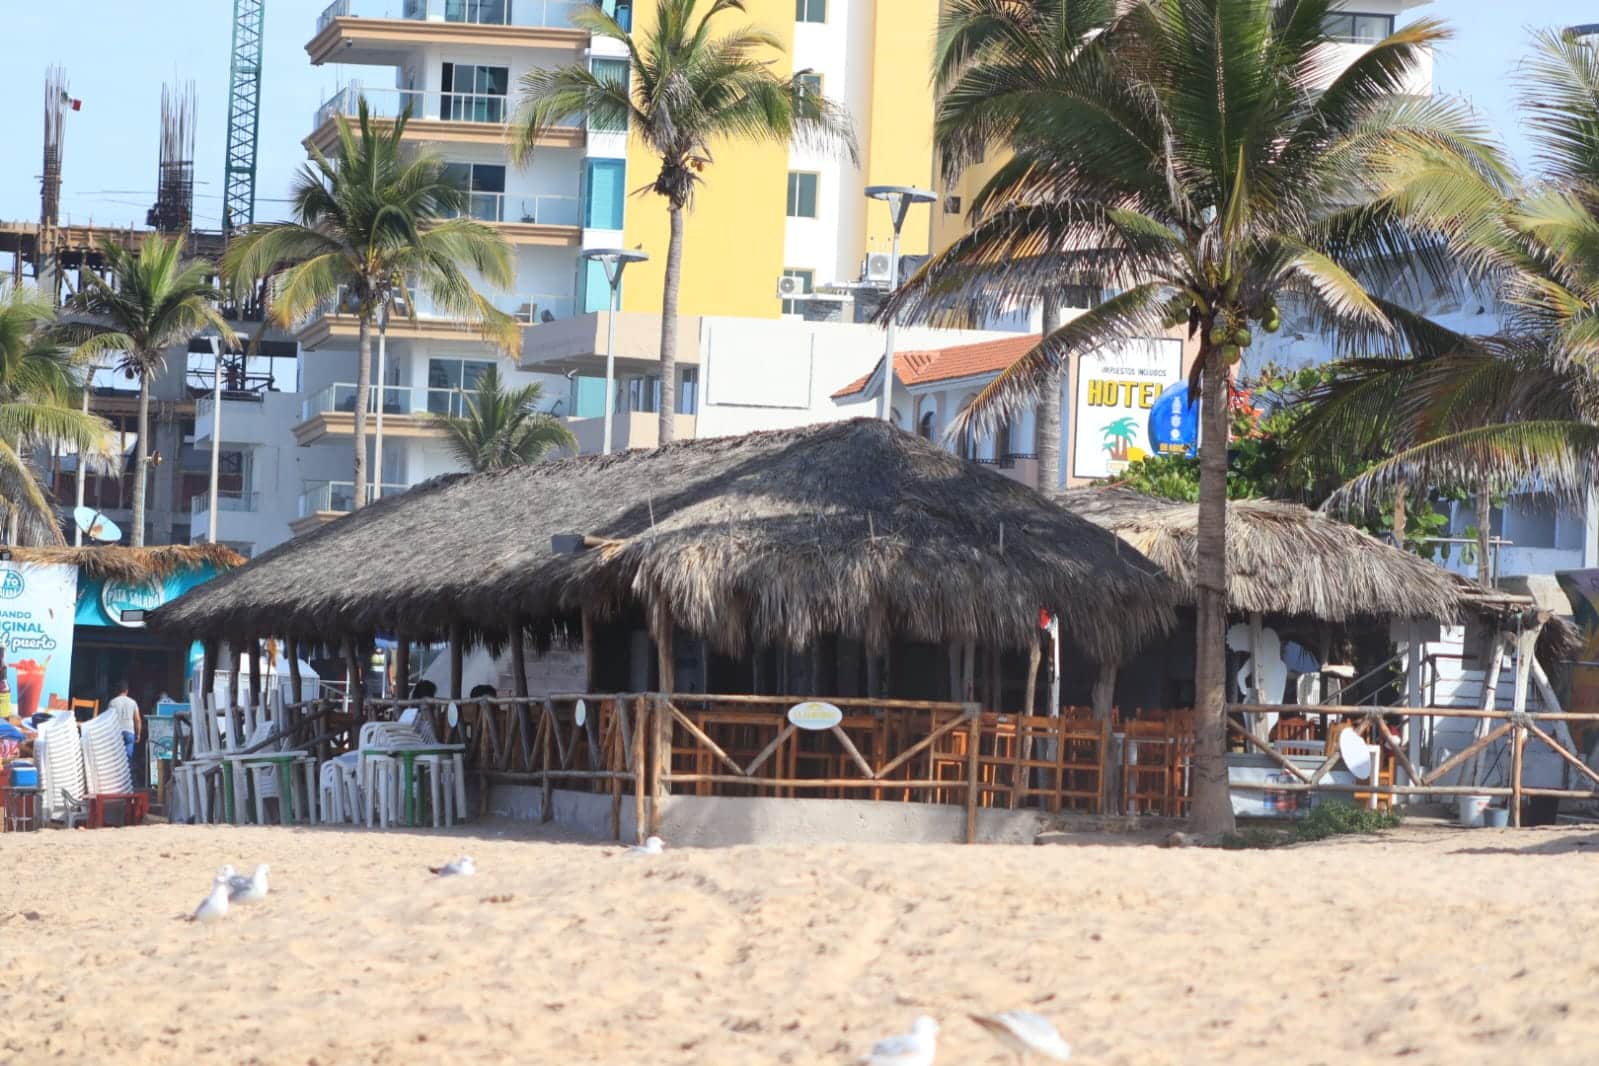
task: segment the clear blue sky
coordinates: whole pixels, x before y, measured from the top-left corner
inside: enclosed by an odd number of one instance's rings
[[[63,211],[71,220],[140,225],[155,193],[161,83],[192,78],[197,86],[196,216],[202,228],[219,227],[232,0],[0,0],[0,39],[5,40],[12,106],[0,110],[0,219],[37,218],[44,70],[52,62],[65,66],[71,94],[83,100],[83,110],[66,116]],[[1511,74],[1526,49],[1528,27],[1599,21],[1599,0],[1438,0],[1418,12],[1444,17],[1457,33],[1437,58],[1436,80],[1440,91],[1466,96],[1478,107],[1518,159],[1527,163],[1528,146],[1517,130]],[[310,66],[303,49],[327,0],[267,0],[257,219],[279,218],[290,181],[304,157],[300,144],[321,101],[349,75],[359,78],[361,70]]]

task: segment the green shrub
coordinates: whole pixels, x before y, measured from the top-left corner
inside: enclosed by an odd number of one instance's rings
[[[1310,811],[1306,817],[1295,823],[1294,838],[1300,841],[1317,841],[1340,835],[1373,833],[1398,827],[1403,817],[1397,809],[1383,810],[1372,810],[1343,803],[1323,803]]]

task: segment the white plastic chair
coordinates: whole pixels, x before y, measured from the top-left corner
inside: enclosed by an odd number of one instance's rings
[[[86,791],[85,769],[78,725],[74,717],[69,713],[55,716],[38,728],[35,744],[35,755],[40,775],[42,814],[48,820],[67,819],[75,813],[84,813],[84,799]]]

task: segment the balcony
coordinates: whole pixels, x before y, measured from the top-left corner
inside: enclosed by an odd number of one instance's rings
[[[480,336],[477,329],[435,306],[425,293],[414,292],[404,314],[397,313],[390,320],[387,331],[390,340],[433,340],[456,341]],[[304,349],[313,350],[331,342],[352,343],[358,339],[360,323],[347,302],[341,298],[327,301],[308,315],[295,327],[295,334]],[[489,294],[491,305],[526,325],[551,322],[569,318],[573,315],[575,302],[572,296],[547,293],[503,295]]]
[[[626,411],[613,415],[612,438],[612,452],[634,449],[653,449],[659,445],[659,415],[654,412]],[[578,454],[595,454],[603,451],[604,433],[604,417],[566,418],[566,425],[578,441]],[[675,418],[675,435],[678,440],[694,439],[696,432],[696,415],[678,414]]]
[[[504,149],[507,125],[515,105],[512,97],[495,94],[451,92],[429,92],[380,87],[366,87],[356,81],[344,86],[316,110],[312,133],[302,143],[328,155],[337,145],[336,117],[342,115],[354,121],[360,100],[364,95],[373,125],[383,128],[408,109],[410,116],[403,139],[410,142],[482,145]],[[538,146],[548,148],[583,148],[588,138],[581,118],[573,118],[539,136]]]
[[[539,47],[580,54],[588,43],[588,34],[572,26],[572,15],[584,6],[584,0],[335,0],[324,9],[316,23],[316,34],[305,47],[313,65],[328,62],[397,65],[403,56],[425,46]]]
[[[260,507],[260,494],[252,491],[233,489],[219,489],[217,510],[218,541],[254,542],[258,530],[255,517]],[[208,536],[211,514],[209,491],[202,491],[189,497],[189,525],[191,542],[199,542]]]
[[[381,389],[383,400],[383,430],[386,438],[435,439],[444,436],[444,429],[437,424],[437,415],[461,416],[468,411],[468,400],[477,394],[473,390],[395,386],[386,386]],[[292,428],[297,442],[301,446],[327,442],[331,438],[351,436],[353,432],[357,385],[338,382],[302,400],[300,421]],[[369,386],[366,431],[371,434],[375,427],[378,386]]]
[[[290,522],[291,532],[297,537],[354,510],[354,481],[307,481],[302,483],[303,490],[299,497],[296,518]],[[382,496],[398,495],[407,491],[410,485],[383,483]],[[369,500],[373,497],[369,487]]]

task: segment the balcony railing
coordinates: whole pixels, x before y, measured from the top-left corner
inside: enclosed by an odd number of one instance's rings
[[[397,386],[385,386],[381,388],[384,414],[389,415],[462,415],[466,413],[469,398],[477,396],[475,390]],[[318,415],[335,412],[352,413],[355,409],[358,386],[351,383],[335,383],[302,400],[302,421],[308,421]],[[379,386],[369,386],[367,412],[376,412]]]
[[[555,194],[536,194],[529,196],[496,192],[473,191],[469,194],[470,198],[467,214],[479,220],[493,223],[514,222],[567,226],[581,226],[581,202],[578,197]]]
[[[218,490],[218,512],[242,512],[255,513],[259,507],[259,493],[250,491],[230,490]],[[194,495],[190,499],[190,511],[192,517],[208,512],[210,508],[209,492]]]
[[[298,517],[304,518],[320,513],[349,513],[354,509],[354,481],[307,481],[299,498]],[[382,496],[403,494],[410,486],[402,484],[383,483]],[[373,495],[369,485],[368,500]]]
[[[572,317],[576,306],[574,297],[557,294],[490,294],[486,296],[491,305],[527,325]],[[401,328],[414,315],[419,322],[459,322],[458,316],[435,305],[426,292],[412,291],[390,317],[390,329]],[[339,296],[325,300],[296,324],[296,329],[302,329],[319,318],[329,315],[354,315],[354,309],[340,292]]]
[[[338,17],[399,18],[410,20],[522,27],[570,28],[573,13],[585,5],[585,0],[335,0],[323,10],[317,21],[318,33]]]

